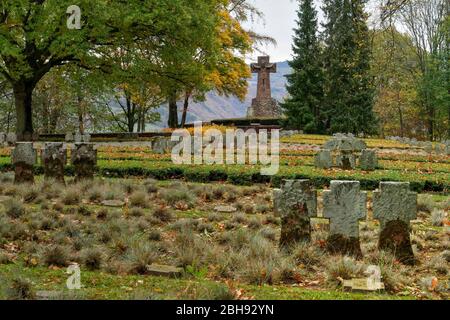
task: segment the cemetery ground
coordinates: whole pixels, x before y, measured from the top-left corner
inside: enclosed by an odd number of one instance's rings
[[[0,165],[3,172],[0,178],[0,299],[30,298],[123,299],[448,299],[450,248],[448,213],[450,208],[450,159],[447,155],[426,153],[423,149],[385,140],[365,140],[369,147],[377,150],[379,166],[376,171],[314,169],[314,154],[329,137],[296,135],[283,138],[280,173],[273,177],[260,176],[258,166],[182,166],[173,164],[167,154],[155,154],[143,147],[99,146],[97,176],[93,181],[75,182],[71,176],[74,169],[66,167],[66,184],[43,179],[41,165],[35,166],[36,180],[34,185],[14,184],[9,148],[1,149]],[[360,239],[363,257],[358,259],[328,253],[325,248],[330,222],[320,217],[312,219],[312,242],[307,244],[297,244],[289,251],[279,250],[280,220],[273,208],[273,188],[286,178],[306,178],[311,180],[319,191],[318,210],[321,214],[323,191],[328,189],[330,180],[361,180],[361,188],[368,191],[368,218],[359,223]],[[411,222],[411,239],[417,263],[413,265],[403,265],[389,253],[377,250],[379,223],[373,219],[371,200],[380,181],[409,181],[413,190],[419,192],[417,219]],[[380,265],[385,291],[376,293],[344,292],[342,286],[343,279],[363,278],[368,265]],[[72,262],[80,265],[82,289],[66,290],[67,268]]]

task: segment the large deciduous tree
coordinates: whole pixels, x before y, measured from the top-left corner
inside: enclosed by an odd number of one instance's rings
[[[32,106],[33,91],[38,83],[49,71],[58,66],[73,63],[86,69],[110,72],[115,68],[111,54],[120,45],[145,41],[152,47],[154,59],[150,61],[146,70],[160,76],[176,78],[179,73],[172,70],[161,70],[159,62],[169,54],[185,59],[193,58],[192,51],[203,52],[214,51],[214,41],[210,39],[215,32],[217,16],[211,14],[216,8],[218,0],[144,0],[112,1],[100,0],[96,1],[84,0],[76,1],[82,12],[82,29],[69,30],[66,26],[66,9],[74,3],[69,0],[1,0],[0,5],[0,74],[11,83],[14,95],[17,120],[16,130],[21,139],[30,139],[33,133]],[[193,70],[185,70],[186,73]]]

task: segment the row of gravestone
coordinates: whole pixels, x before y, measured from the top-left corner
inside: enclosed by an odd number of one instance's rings
[[[17,142],[12,152],[12,162],[15,173],[15,183],[34,183],[34,166],[37,162],[37,152],[32,142]],[[44,147],[41,151],[41,161],[44,171],[44,177],[57,180],[64,183],[64,169],[67,163],[67,150],[63,143],[55,142],[44,143]],[[80,143],[75,145],[71,152],[71,164],[74,168],[75,180],[89,179],[93,179],[97,160],[97,152],[94,148],[94,145],[89,143]]]
[[[358,167],[363,170],[368,171],[375,170],[378,166],[378,158],[374,150],[363,149],[360,154],[356,154],[352,152],[341,152],[337,154],[333,154],[331,150],[325,149],[319,151],[315,156],[314,160],[314,164],[316,168],[327,169],[334,167],[338,167],[342,169],[348,170],[352,170]]]
[[[431,153],[434,152],[438,154],[450,155],[450,140],[446,140],[441,142],[441,143],[438,142],[433,145],[433,143],[429,141],[419,141],[415,138],[409,139],[411,138],[394,136],[395,137],[387,137],[387,140],[395,141],[412,146],[417,147],[423,148],[427,153]]]
[[[365,142],[357,138],[352,134],[346,134],[338,133],[333,135],[333,137],[324,144],[322,148],[315,156],[314,163],[315,167],[323,169],[328,169],[333,167],[337,167],[342,169],[349,170],[355,169],[357,166],[363,170],[369,171],[377,169],[378,161],[376,153],[372,150],[368,150]],[[356,163],[359,159],[359,164]]]
[[[414,262],[414,256],[410,240],[410,221],[416,219],[417,207],[417,194],[410,191],[409,182],[381,182],[378,190],[373,192],[373,218],[379,220],[381,229],[378,245],[379,249],[392,251],[401,262],[409,264]],[[361,192],[359,181],[337,181],[331,181],[330,190],[323,191],[323,218],[329,219],[330,228],[327,243],[327,248],[330,252],[361,257],[362,255],[359,238],[359,221],[367,218],[367,192]],[[281,216],[282,225],[281,230],[280,247],[289,248],[293,243],[311,241],[311,227],[310,218],[318,217],[317,202],[317,192],[309,180],[284,180],[280,189],[274,189],[274,207],[275,213]]]
[[[13,145],[17,140],[17,135],[14,133],[0,133],[0,146],[7,145]]]
[[[73,142],[76,143],[83,143],[81,142],[87,143],[91,142],[91,135],[87,133],[85,134],[77,133],[79,132],[73,133],[70,132],[65,135],[65,141],[69,143]]]
[[[81,142],[89,143],[91,140],[91,135],[89,134],[71,133],[67,133],[65,137],[65,141],[68,142],[83,143]],[[0,145],[7,144],[12,145],[18,141],[16,133],[4,133],[0,132]]]

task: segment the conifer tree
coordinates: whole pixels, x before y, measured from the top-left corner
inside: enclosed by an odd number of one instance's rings
[[[327,22],[323,25],[325,48],[324,52],[325,82],[324,91],[325,95],[324,108],[324,114],[326,118],[326,127],[331,132],[372,133],[376,127],[376,118],[373,112],[374,91],[370,71],[371,51],[369,33],[367,22],[367,15],[364,11],[365,0],[325,0],[323,9]]]
[[[293,128],[300,129],[306,132],[315,132],[320,131],[323,127],[321,124],[321,105],[323,94],[323,79],[322,66],[320,56],[321,55],[319,43],[317,36],[318,30],[317,17],[317,13],[313,5],[313,0],[299,0],[298,21],[297,19],[298,26],[295,30],[293,49],[294,55],[293,59],[289,64],[293,71],[293,73],[287,76],[288,83],[287,90],[290,96],[282,105],[286,116],[286,125]]]

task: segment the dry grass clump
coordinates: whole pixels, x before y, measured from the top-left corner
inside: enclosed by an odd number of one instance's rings
[[[81,254],[83,264],[87,269],[91,271],[95,270],[99,270],[101,267],[103,259],[101,250],[97,248],[91,248],[84,250]]]
[[[173,207],[174,207],[180,202],[184,203],[188,208],[192,208],[195,204],[196,200],[192,192],[185,187],[177,187],[179,188],[171,189],[166,189],[161,191],[160,194],[161,198],[168,204]]]
[[[11,279],[1,279],[3,283],[6,283],[6,287],[4,290],[5,297],[9,300],[33,300],[36,296],[34,290],[30,281],[20,276],[15,276]]]
[[[157,260],[159,256],[158,252],[158,248],[143,239],[134,240],[129,247],[125,256],[128,263],[129,268],[129,272],[134,273],[141,274],[145,274],[148,272],[147,267],[153,263]]]
[[[148,239],[151,241],[161,241],[162,239],[162,235],[161,231],[160,231],[156,229],[153,229],[148,232]]]
[[[395,256],[388,252],[384,251],[378,251],[380,252],[375,252],[365,257],[368,264],[373,265],[380,267],[381,275],[381,281],[384,283],[386,291],[391,292],[396,292],[400,290],[402,286],[406,284],[407,280],[402,276],[402,266],[396,262]]]
[[[132,217],[141,217],[145,215],[145,211],[140,207],[132,207],[129,211],[129,215]]]
[[[320,266],[322,262],[325,258],[325,253],[319,248],[309,243],[298,243],[291,250],[293,258],[297,264],[302,265],[308,269],[312,269],[315,266]]]
[[[64,267],[68,265],[69,258],[69,254],[67,248],[60,245],[54,245],[50,246],[47,246],[42,253],[42,257],[41,259],[45,265],[50,266],[55,266]]]
[[[328,284],[333,287],[337,287],[342,284],[341,281],[351,279],[355,277],[362,277],[364,270],[364,265],[351,257],[345,256],[332,256],[325,261],[327,280]]]
[[[275,284],[286,278],[289,278],[292,274],[293,276],[295,265],[285,257],[281,256],[276,247],[270,242],[264,238],[258,235],[254,235],[250,240],[249,244],[240,251],[244,258],[242,262],[243,262],[235,272],[237,276],[240,280],[250,284],[260,285],[265,284]]]
[[[133,192],[129,198],[129,199],[131,206],[133,206],[143,208],[147,208],[149,202],[147,197],[147,193],[146,193],[142,191],[136,191],[134,192]]]
[[[245,214],[238,212],[234,214],[232,219],[231,221],[235,223],[242,224],[247,224],[248,222],[248,220]]]
[[[249,228],[256,230],[260,229],[262,227],[262,223],[260,218],[256,217],[251,217],[253,218],[250,218],[248,225]]]
[[[213,212],[212,212],[208,214],[207,219],[210,222],[220,222],[224,220],[225,219],[224,215],[219,213]]]
[[[62,201],[64,205],[75,205],[81,202],[81,191],[79,187],[75,185],[75,186],[68,187],[63,193],[62,196]]]
[[[152,215],[160,221],[163,222],[169,222],[173,220],[174,219],[174,215],[172,211],[168,208],[163,206],[159,206],[155,208],[154,209]]]
[[[255,210],[257,213],[261,213],[264,214],[269,212],[270,211],[270,207],[267,204],[263,203],[259,203],[258,205],[257,203]]]
[[[178,233],[174,243],[175,255],[175,259],[178,266],[184,267],[191,266],[195,268],[200,268],[205,261],[205,257],[207,253],[207,242],[200,238],[193,232],[191,228],[184,228]]]
[[[443,226],[445,220],[447,215],[445,211],[443,210],[438,209],[434,208],[431,213],[431,222],[433,226],[439,226],[437,227]]]
[[[3,205],[5,209],[5,212],[10,218],[17,219],[24,215],[26,211],[24,206],[22,202],[14,198],[10,198],[3,202]]]
[[[98,203],[104,200],[104,186],[97,185],[93,185],[90,189],[87,190],[86,194],[87,198],[90,202],[94,202]]]
[[[200,222],[197,227],[197,231],[201,233],[213,233],[215,230],[214,226],[210,223],[208,223]]]

